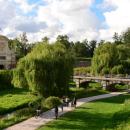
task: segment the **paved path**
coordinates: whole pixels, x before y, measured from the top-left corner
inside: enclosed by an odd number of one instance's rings
[[[5,129],[6,130],[35,130],[42,125],[43,125],[55,119],[54,114],[54,109],[50,110],[46,112],[45,112],[41,115],[42,116],[36,119],[37,118],[33,117],[27,120],[17,124]],[[79,106],[85,103],[85,102],[94,101],[94,100],[106,98],[121,95],[119,94],[124,94],[119,92],[115,92],[113,93],[100,95],[86,98],[79,99],[77,102],[77,106]],[[74,108],[72,107],[64,107],[64,109],[63,113],[59,107],[59,116],[60,116],[67,112],[74,110]],[[124,93],[126,93],[125,91]]]

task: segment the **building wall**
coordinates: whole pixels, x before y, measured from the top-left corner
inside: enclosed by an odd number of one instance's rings
[[[14,67],[16,63],[15,54],[12,50],[9,49],[8,44],[8,40],[6,39],[0,39],[0,69],[9,69],[13,67],[13,65]]]

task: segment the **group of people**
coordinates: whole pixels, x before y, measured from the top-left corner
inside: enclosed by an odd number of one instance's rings
[[[63,113],[63,107],[66,106],[68,107],[69,105],[69,103],[71,103],[71,107],[76,107],[77,103],[77,100],[75,96],[73,99],[74,100],[71,100],[67,97],[63,97],[62,100],[63,102],[60,106]],[[41,111],[41,107],[39,105],[36,111],[36,117],[38,117],[40,115]],[[57,120],[58,116],[58,106],[55,106],[54,110],[55,114],[55,117]]]
[[[69,105],[69,101],[71,103],[71,107],[76,107],[77,103],[77,100],[75,96],[73,99],[74,100],[69,100],[69,98],[67,97],[63,97],[62,100],[63,102],[60,106],[63,113],[63,107],[66,106],[68,107]],[[55,109],[55,116],[57,120],[58,117],[58,106],[56,106]]]

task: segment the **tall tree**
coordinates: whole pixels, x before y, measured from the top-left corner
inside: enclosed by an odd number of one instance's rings
[[[27,37],[26,32],[24,32],[21,34],[20,35],[18,39],[20,41],[21,45],[20,44],[22,52],[24,56],[28,53],[28,49],[29,45],[28,47],[28,41]]]
[[[74,53],[76,57],[87,57],[87,53],[88,47],[87,49],[86,43],[78,41],[77,43],[76,41],[72,48],[72,50]]]
[[[130,44],[130,28],[128,28],[124,33],[123,31],[122,37],[123,44],[124,43]]]
[[[117,33],[115,32],[113,36],[114,43],[117,44],[122,44],[122,40],[121,36]]]
[[[96,47],[97,41],[95,40],[91,40],[89,43],[89,48],[90,52],[89,50],[90,54],[90,57],[93,57],[94,50]]]
[[[8,43],[9,43],[9,48],[15,51],[16,56],[16,60],[18,60],[18,59],[23,57],[24,56],[23,53],[20,41],[16,38],[14,39],[10,39]]]
[[[58,95],[67,94],[69,87],[68,83],[69,83],[71,75],[72,75],[73,67],[73,57],[68,52],[67,54],[67,50],[63,44],[46,44],[40,43],[42,44],[37,44],[32,51],[28,55],[21,59],[20,60],[18,63],[13,82],[15,86],[22,87],[29,87],[29,89],[35,92],[37,92],[43,95],[43,96]]]
[[[66,35],[58,35],[57,39],[56,40],[57,43],[61,43],[62,44],[68,49],[72,46],[71,45],[69,41],[69,37]]]
[[[117,65],[118,61],[118,55],[117,51],[118,51],[115,44],[107,43],[104,44],[100,46],[94,51],[94,55],[92,61],[92,73],[95,74],[103,74],[107,72],[105,71],[110,72],[110,70],[115,66],[113,65]]]
[[[42,42],[45,43],[49,43],[49,38],[46,36],[42,38]]]

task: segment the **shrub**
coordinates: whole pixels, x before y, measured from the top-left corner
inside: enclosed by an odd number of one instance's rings
[[[40,96],[37,100],[29,102],[28,105],[30,109],[32,108],[36,110],[39,106],[43,107],[43,102],[45,99],[41,97]]]
[[[104,67],[101,72],[101,75],[108,74],[110,73],[110,69],[108,67]]]
[[[90,74],[91,68],[89,67],[76,67],[78,68],[74,68],[74,75],[85,75]]]
[[[112,74],[123,74],[124,72],[123,66],[121,65],[116,65],[118,66],[114,66],[111,71]]]
[[[11,114],[11,115],[4,117],[0,120],[0,129],[3,129],[12,125],[26,119],[34,115],[35,109],[24,108],[19,110],[18,110]]]
[[[49,109],[59,105],[61,104],[61,100],[57,97],[51,96],[47,98],[44,103],[45,107],[49,108]]]
[[[13,72],[12,70],[0,70],[0,90],[10,89],[14,87],[13,86],[11,82],[12,82]]]

